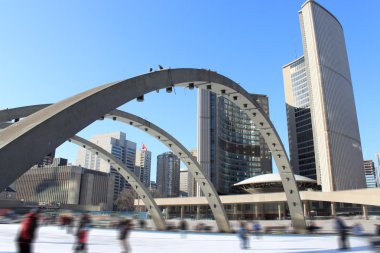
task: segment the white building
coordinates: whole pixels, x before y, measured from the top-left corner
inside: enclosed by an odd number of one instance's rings
[[[151,164],[151,158],[152,154],[150,150],[149,152],[143,143],[141,150],[137,150],[136,153],[136,166],[139,167],[139,178],[142,183],[147,187],[151,186],[150,185]]]
[[[110,153],[124,163],[127,168],[134,172],[135,168],[136,147],[136,143],[126,140],[126,134],[122,132],[116,132],[112,133],[109,133],[97,135],[92,137],[90,141],[96,144]],[[101,159],[94,153],[84,149],[80,148],[78,152],[77,160],[77,164],[86,168],[94,170],[99,171],[105,172],[113,174],[115,178],[114,187],[114,199],[116,199],[121,191],[127,186],[125,179],[106,161]]]

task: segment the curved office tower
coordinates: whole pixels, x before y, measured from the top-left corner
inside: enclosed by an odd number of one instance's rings
[[[361,188],[365,188],[365,182],[361,144],[350,72],[342,25],[329,11],[314,1],[307,1],[302,7],[299,13],[303,43],[307,79],[309,92],[316,166],[316,173],[319,174],[322,191],[331,191]]]
[[[233,185],[245,179],[262,174],[272,173],[272,158],[268,147],[260,133],[256,128],[245,112],[228,99],[223,97],[218,97],[215,93],[205,90],[200,90],[198,94],[198,143],[199,161],[205,172],[213,183],[218,193],[225,195],[240,193],[240,189],[233,187]],[[269,109],[268,98],[266,95],[254,94],[250,94],[262,107],[265,113],[269,114]]]

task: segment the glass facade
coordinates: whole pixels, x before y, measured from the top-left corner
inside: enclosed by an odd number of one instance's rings
[[[287,67],[290,73],[290,83],[284,85],[290,85],[291,94],[290,94],[292,102],[287,101],[287,114],[289,133],[289,144],[295,146],[290,148],[290,153],[292,167],[297,174],[317,180],[317,174],[315,160],[315,156],[312,123],[310,107],[310,100],[308,84],[305,61],[303,57],[288,65]]]
[[[241,111],[234,103],[223,97],[218,97],[212,92],[209,99],[210,119],[210,126],[209,130],[210,146],[210,178],[217,190],[221,194],[233,194],[242,193],[240,189],[234,188],[233,184],[254,176],[272,172],[272,165],[270,152],[264,140],[254,125],[245,112]],[[263,95],[258,95],[252,94],[252,97],[263,107],[264,111],[268,113],[268,98]]]

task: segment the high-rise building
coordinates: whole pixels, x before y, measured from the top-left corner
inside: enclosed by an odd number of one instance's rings
[[[180,196],[189,196],[189,191],[188,193],[189,187],[189,172],[187,168],[185,169],[181,169],[180,172]]]
[[[157,187],[159,194],[163,197],[179,197],[180,173],[180,161],[178,157],[174,153],[170,152],[167,152],[157,156],[157,175],[156,179]]]
[[[311,115],[310,106],[310,99],[307,78],[306,66],[304,57],[303,56],[283,67],[283,72],[285,87],[285,96],[287,116],[290,160],[291,165],[295,174],[296,174],[317,180],[320,185],[320,174],[317,174],[315,162],[315,156]]]
[[[79,166],[47,166],[39,167],[35,166],[29,170],[16,180],[16,184],[17,188],[16,197],[19,200],[38,202],[67,204],[82,205],[101,205],[101,210],[112,210],[113,204],[113,187],[114,179],[112,174],[97,171],[85,169]]]
[[[363,162],[364,166],[365,176],[367,188],[375,188],[377,185],[376,180],[376,176],[375,165],[373,161],[374,160],[364,160]]]
[[[225,97],[219,97],[214,93],[199,89],[198,98],[198,160],[205,173],[214,185],[218,193],[223,194],[233,194],[240,193],[239,189],[233,187],[234,184],[248,178],[262,174],[272,173],[272,158],[269,149],[261,135],[245,112]],[[268,97],[264,95],[250,94],[262,107],[265,113],[269,114],[269,110]]]
[[[336,17],[315,1],[309,0],[303,4],[299,13],[304,52],[304,56],[283,67],[288,119],[291,162],[297,172],[302,175],[315,178],[322,187],[322,191],[331,191],[362,188],[366,187],[363,166],[362,151],[352,85],[343,29]],[[310,135],[311,131],[313,136],[312,141]]]
[[[134,172],[135,168],[136,148],[136,143],[126,140],[126,134],[122,132],[116,132],[112,133],[109,133],[97,135],[92,137],[90,141],[96,144],[111,154],[118,159],[130,170]],[[123,189],[127,187],[127,183],[120,173],[114,168],[106,161],[100,158],[96,153],[80,148],[77,159],[77,164],[86,168],[94,170],[113,174],[115,179],[114,186],[114,198],[115,200]]]
[[[142,144],[142,146],[141,150],[137,150],[136,153],[136,165],[139,169],[139,178],[142,183],[147,187],[151,186],[150,185],[151,164],[151,156],[152,154],[150,150],[149,152],[144,144]]]

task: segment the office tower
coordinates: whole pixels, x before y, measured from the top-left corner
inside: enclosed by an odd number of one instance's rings
[[[185,169],[181,169],[180,172],[180,196],[189,196],[189,191],[188,193],[189,187],[189,172],[187,168]]]
[[[272,158],[269,149],[261,135],[247,115],[237,106],[225,97],[217,97],[215,93],[199,89],[198,98],[198,160],[205,173],[214,185],[218,193],[223,194],[233,194],[240,193],[239,189],[233,187],[234,184],[248,178],[258,175],[272,172]],[[269,110],[268,99],[265,95],[251,94],[252,98],[258,102],[266,113],[269,114]]]
[[[376,177],[375,166],[373,160],[364,160],[363,162],[364,166],[365,176],[367,188],[375,188],[377,185],[376,181]]]
[[[316,180],[320,185],[320,174],[317,174],[315,162],[315,156],[311,115],[310,106],[310,99],[307,78],[306,66],[304,57],[303,56],[299,58],[283,67],[283,72],[285,87],[285,95],[288,130],[290,163],[293,169],[294,173],[303,176]]]
[[[167,152],[157,156],[157,188],[160,196],[165,197],[179,197],[180,173],[180,161],[178,157],[174,153],[170,152]]]
[[[101,205],[101,210],[112,210],[113,204],[113,187],[114,179],[112,174],[97,171],[85,169],[79,166],[64,165],[62,166],[53,166],[49,165],[41,168],[36,166],[29,170],[16,180],[17,189],[16,198],[20,200],[38,202],[42,202],[48,204],[56,204],[89,205]]]
[[[201,196],[201,193],[200,188],[198,184],[190,172],[188,170],[188,191],[187,189],[188,195],[189,197],[193,197],[197,196],[197,197]],[[190,151],[191,155],[199,162],[198,157],[198,151],[197,149],[193,149],[191,150]]]
[[[90,141],[96,144],[111,154],[122,162],[129,169],[134,173],[135,167],[136,147],[136,143],[126,140],[126,134],[122,132],[117,132],[113,133],[109,133],[97,135],[92,137]],[[114,199],[116,199],[121,191],[128,185],[124,178],[118,173],[116,169],[111,166],[107,161],[100,159],[97,154],[81,148],[78,150],[77,164],[86,168],[94,170],[113,174],[115,179],[114,186]]]
[[[332,14],[315,1],[308,1],[302,5],[299,14],[304,52],[304,56],[283,67],[288,119],[291,159],[296,172],[316,178],[323,191],[327,192],[339,190],[365,188],[365,181],[360,137],[348,60],[342,26]],[[310,130],[313,135],[313,142],[310,137]],[[316,173],[312,172],[314,165]]]
[[[142,146],[141,150],[136,151],[136,165],[139,169],[139,178],[142,183],[147,187],[151,186],[150,185],[151,162],[151,157],[152,153],[146,149],[146,147],[143,143]]]

